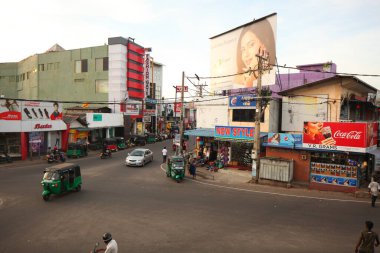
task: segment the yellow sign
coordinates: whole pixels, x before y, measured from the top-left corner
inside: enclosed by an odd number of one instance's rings
[[[143,129],[143,123],[141,122],[137,122],[137,134],[140,135],[144,134]]]

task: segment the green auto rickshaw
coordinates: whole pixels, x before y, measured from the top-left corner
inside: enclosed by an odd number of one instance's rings
[[[145,134],[147,143],[155,143],[156,141],[156,135],[152,133],[147,133]]]
[[[81,190],[82,180],[80,169],[80,167],[78,164],[68,163],[64,163],[46,168],[44,171],[43,179],[41,183],[43,187],[42,197],[45,201],[49,200],[50,195],[53,194],[58,195],[67,192],[71,191],[75,191],[79,192]]]
[[[184,179],[185,173],[185,158],[182,156],[172,156],[167,160],[166,173],[167,177],[171,177],[173,179],[177,181],[177,183],[178,183]]]
[[[118,149],[121,150],[125,149],[126,147],[125,143],[125,139],[122,137],[116,137],[113,139],[115,139]]]
[[[79,157],[83,157],[88,155],[87,150],[87,148],[85,144],[75,143],[70,143],[69,142],[67,151],[66,153],[67,157],[71,158],[73,157],[77,158]]]

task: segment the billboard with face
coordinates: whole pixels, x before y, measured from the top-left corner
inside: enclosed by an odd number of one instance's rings
[[[262,85],[270,85],[275,83],[275,71],[269,71],[269,67],[275,64],[276,52],[276,13],[275,13],[262,18],[222,34],[215,36],[211,38],[211,76],[221,76],[232,75],[227,77],[211,79],[211,91],[218,91],[231,89],[255,87],[257,85],[258,69],[258,59],[257,55],[265,56],[268,60],[266,66],[267,71],[262,74]]]

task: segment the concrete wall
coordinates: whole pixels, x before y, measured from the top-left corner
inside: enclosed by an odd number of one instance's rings
[[[18,98],[38,99],[39,92],[38,91],[38,55],[33,55],[23,60],[18,63],[18,68],[17,73],[18,77],[17,88]]]
[[[201,103],[197,103],[196,106],[197,110],[196,111],[196,128],[213,128],[217,125],[229,125],[228,114],[228,98],[223,99],[216,100],[210,101],[206,101]]]
[[[17,62],[13,63],[0,63],[0,95],[4,95],[4,97],[15,98],[17,98],[17,84],[16,79],[18,64]]]

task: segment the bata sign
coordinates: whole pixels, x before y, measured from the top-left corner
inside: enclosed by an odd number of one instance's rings
[[[51,129],[52,127],[52,125],[50,124],[35,124],[34,129]]]
[[[365,122],[355,123],[327,122],[304,122],[303,135],[303,147],[315,149],[320,149],[335,150],[361,152],[364,153],[376,148],[377,144],[378,123],[373,122],[369,123]]]

